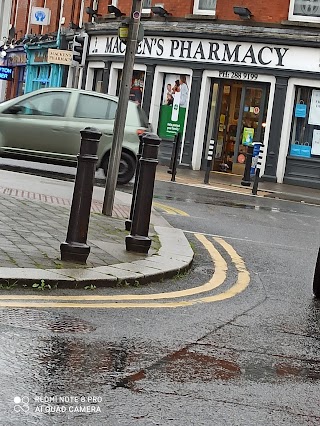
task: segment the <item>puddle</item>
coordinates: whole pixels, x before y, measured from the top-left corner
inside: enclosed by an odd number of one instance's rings
[[[270,206],[250,205],[252,204],[239,203],[231,201],[215,199],[205,200],[188,199],[172,196],[158,196],[154,198],[157,200],[165,200],[179,202],[188,203],[192,202],[196,204],[206,205],[235,208],[247,210],[265,211],[275,213],[288,213],[297,214],[298,212],[297,210],[281,208],[277,207]]]
[[[0,310],[0,322],[2,326],[5,325],[13,327],[37,330],[46,330],[58,333],[84,333],[92,331],[96,329],[90,324],[77,318],[71,316],[58,314],[51,311],[38,310],[34,309],[6,309],[4,310]]]
[[[191,350],[183,349],[160,360],[146,369],[122,378],[116,383],[115,387],[125,387],[139,392],[139,387],[138,382],[144,379],[154,382],[158,381],[163,382],[167,381],[175,383],[205,383],[217,381],[227,382],[232,381],[248,381],[256,383],[304,382],[307,380],[320,380],[320,362],[316,361],[295,359],[283,359],[274,355],[268,355],[238,352],[237,351],[225,350],[229,353],[224,355],[218,348],[216,355],[206,354]],[[208,350],[212,352],[212,348]]]

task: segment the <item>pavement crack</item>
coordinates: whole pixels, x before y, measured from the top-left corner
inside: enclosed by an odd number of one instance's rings
[[[317,425],[320,420],[320,416],[310,414],[300,413],[295,411],[289,406],[279,407],[273,404],[268,406],[266,409],[265,403],[257,404],[253,404],[245,403],[238,401],[232,401],[220,398],[208,398],[200,396],[193,392],[189,395],[188,393],[184,393],[184,394],[172,391],[173,392],[154,390],[150,389],[146,390],[140,389],[139,392],[142,393],[167,396],[174,396],[186,398],[190,397],[194,400],[200,401],[204,401],[208,403],[220,403],[237,407],[244,407],[254,409],[258,409],[267,410],[271,412],[275,411],[279,413],[283,413],[284,412],[292,415],[297,416],[302,419],[307,419],[309,422],[311,419],[317,421]]]
[[[266,297],[261,301],[256,303],[251,307],[246,310],[240,314],[236,315],[226,323],[222,324],[198,339],[194,342],[192,342],[182,348],[175,351],[166,355],[153,363],[144,369],[137,371],[137,372],[124,377],[113,385],[113,388],[126,388],[132,390],[137,390],[134,388],[134,384],[139,381],[146,378],[147,373],[161,366],[177,359],[186,354],[193,347],[200,344],[201,340],[208,338],[212,333],[216,332],[226,326],[231,324],[232,325],[234,321],[243,315],[245,315],[249,312],[262,304],[266,301]]]

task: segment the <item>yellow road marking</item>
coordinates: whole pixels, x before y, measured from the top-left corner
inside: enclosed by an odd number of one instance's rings
[[[189,217],[189,214],[179,209],[172,207],[166,205],[161,203],[155,202],[153,202],[153,206],[163,210],[169,214],[178,215]]]
[[[234,286],[233,286],[225,292],[217,295],[207,297],[203,299],[199,300],[208,303],[220,300],[224,300],[233,297],[238,294],[245,290],[248,286],[250,282],[250,275],[247,269],[243,260],[237,253],[232,246],[222,239],[217,237],[213,239],[218,242],[229,254],[238,272],[238,278]]]
[[[172,292],[163,293],[134,295],[130,294],[120,295],[92,295],[70,296],[57,296],[35,295],[29,295],[23,296],[23,300],[68,300],[66,301],[75,300],[107,300],[114,301],[121,300],[119,301],[128,300],[147,300],[168,299],[185,297],[210,291],[221,285],[225,281],[227,272],[227,264],[217,249],[213,245],[213,244],[200,234],[194,234],[202,243],[208,251],[212,259],[215,266],[215,270],[211,279],[206,283],[198,287],[191,288]],[[21,296],[15,295],[0,295],[0,300],[6,300],[21,299]]]
[[[31,295],[25,296],[12,295],[4,296],[0,296],[0,307],[43,308],[110,308],[118,309],[131,308],[170,308],[187,307],[202,303],[210,303],[223,300],[228,299],[240,293],[246,289],[250,282],[250,275],[246,268],[244,261],[237,253],[232,246],[219,237],[213,239],[222,246],[229,255],[238,272],[238,277],[236,283],[229,289],[222,293],[210,296],[185,301],[155,302],[140,302],[126,303],[122,302],[118,303],[117,300],[152,300],[174,298],[188,296],[203,293],[218,287],[223,283],[226,277],[227,266],[225,261],[220,254],[208,240],[202,235],[196,233],[196,236],[204,245],[210,253],[215,263],[216,268],[213,276],[209,282],[196,288],[160,294],[148,295],[99,296],[35,296]],[[89,300],[113,300],[114,302],[98,303],[100,302],[92,303],[71,302],[76,299],[82,301]],[[66,302],[42,302],[46,300],[66,300]],[[15,300],[31,300],[39,300],[37,301],[19,302]]]

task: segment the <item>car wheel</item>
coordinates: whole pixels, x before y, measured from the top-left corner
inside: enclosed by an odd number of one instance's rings
[[[136,164],[136,159],[130,154],[126,152],[122,152],[120,161],[119,170],[117,181],[118,184],[125,184],[129,182],[133,177],[135,172]],[[109,156],[104,159],[103,164],[103,170],[106,177],[107,175],[108,166],[109,160]]]

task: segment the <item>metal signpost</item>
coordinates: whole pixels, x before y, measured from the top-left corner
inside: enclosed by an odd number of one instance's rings
[[[129,26],[128,31],[128,37],[126,45],[126,51],[124,61],[124,65],[120,89],[118,105],[114,126],[114,133],[107,173],[104,199],[102,213],[108,216],[112,216],[113,207],[121,155],[124,130],[130,93],[135,56],[137,48],[141,15],[142,7],[142,0],[133,0],[131,14],[128,22]]]

